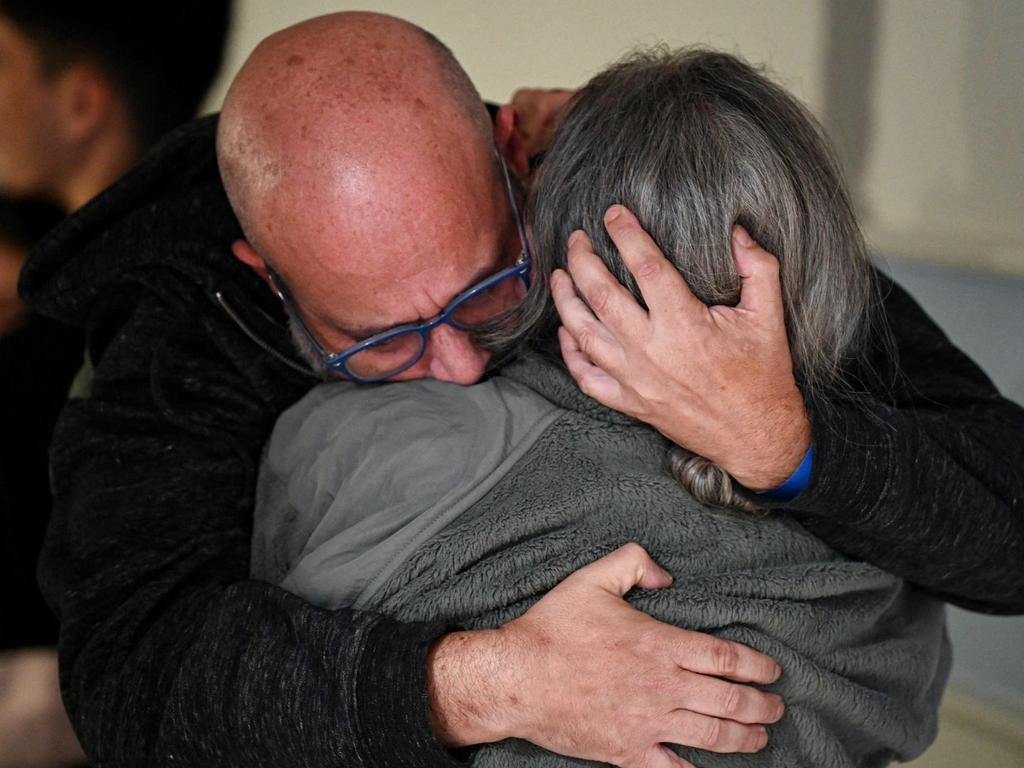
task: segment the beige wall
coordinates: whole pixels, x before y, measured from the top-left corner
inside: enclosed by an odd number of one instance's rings
[[[501,102],[521,85],[575,85],[631,47],[664,41],[674,45],[706,43],[770,65],[780,80],[821,115],[848,160],[869,239],[880,252],[1024,274],[1024,151],[1024,4],[1019,0],[650,0],[627,2],[612,0],[382,0],[353,3],[318,0],[237,0],[236,24],[225,70],[207,105],[215,110],[232,75],[258,40],[280,27],[327,11],[357,8],[378,10],[407,18],[434,32],[451,46],[486,98]]]
[[[224,78],[234,72],[257,41],[274,30],[307,17],[334,10],[365,9],[395,14],[427,28],[451,47],[486,99],[504,101],[516,87],[527,85],[577,85],[605,64],[636,45],[665,41],[677,45],[705,42],[771,64],[793,90],[814,105],[820,94],[819,34],[823,4],[818,0],[778,0],[769,3],[740,0],[644,0],[625,3],[612,0],[435,0],[370,0],[360,3],[295,0],[280,3],[267,0],[237,0],[236,24]],[[220,103],[224,82],[215,88],[212,102]]]
[[[948,261],[964,259],[973,266],[1024,273],[1024,79],[1024,3],[1019,0],[977,0],[970,2],[947,0],[892,0],[882,3],[871,149],[863,178],[868,208],[864,219],[876,245],[889,252]]]

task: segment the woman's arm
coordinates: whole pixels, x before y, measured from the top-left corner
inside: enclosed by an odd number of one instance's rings
[[[605,220],[608,230],[642,290],[650,311],[645,313],[590,252],[585,236],[573,242],[568,263],[576,286],[588,300],[580,302],[565,274],[556,274],[551,288],[566,330],[561,333],[567,365],[582,389],[600,402],[652,424],[680,445],[715,461],[750,488],[770,488],[791,473],[814,437],[815,457],[811,479],[803,492],[785,506],[832,546],[849,555],[873,562],[960,606],[993,613],[1024,613],[1024,410],[1002,397],[976,365],[960,352],[902,289],[884,278],[884,310],[895,337],[899,375],[884,377],[865,402],[838,402],[809,414],[796,400],[784,326],[776,310],[782,301],[774,258],[755,245],[734,237],[734,251],[744,291],[737,308],[694,308],[688,288],[630,213]],[[876,349],[876,368],[890,369]]]

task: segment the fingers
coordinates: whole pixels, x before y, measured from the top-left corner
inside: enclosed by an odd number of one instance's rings
[[[593,364],[588,356],[581,351],[576,341],[565,327],[559,327],[558,334],[562,355],[568,370],[582,392],[588,396],[609,407],[615,408],[620,405],[622,387],[618,381],[599,367]]]
[[[622,362],[622,352],[621,347],[615,337],[580,298],[574,289],[573,282],[565,272],[556,269],[551,278],[551,290],[554,303],[564,326],[574,339],[580,351],[596,364],[607,370],[615,370]],[[582,238],[589,244],[589,240],[583,234]],[[635,308],[642,312],[633,301]]]
[[[647,320],[647,314],[634,297],[608,270],[601,258],[595,254],[589,237],[580,229],[570,235],[567,261],[573,281],[594,315],[616,333],[629,332],[644,326]]]
[[[726,719],[747,724],[764,724],[777,722],[783,716],[785,709],[782,698],[776,694],[761,691],[748,685],[742,685],[711,677],[683,672],[688,691],[686,709],[707,716]]]
[[[701,674],[722,677],[742,682],[771,683],[778,679],[782,671],[778,664],[770,657],[741,644],[699,633],[682,631],[683,640],[678,647],[677,664],[684,669]]]
[[[635,543],[629,543],[577,571],[574,575],[580,578],[584,578],[621,597],[634,587],[640,587],[644,589],[657,589],[669,586],[672,582],[672,576],[657,564],[641,546]]]
[[[689,746],[720,753],[750,753],[760,751],[767,743],[767,730],[762,725],[750,725],[704,715],[687,710],[676,710],[666,718],[664,731],[659,735],[659,741]]]
[[[652,315],[667,314],[694,313],[705,309],[703,303],[696,298],[674,266],[667,260],[658,246],[642,227],[631,211],[621,205],[613,205],[607,211],[604,218],[606,229],[619,251],[621,258],[637,282],[645,302]],[[573,277],[577,277],[574,270]]]
[[[776,257],[766,251],[756,243],[742,226],[737,225],[733,228],[732,239],[732,250],[734,262],[741,279],[741,292],[739,308],[773,315],[782,318],[783,314],[779,263]]]

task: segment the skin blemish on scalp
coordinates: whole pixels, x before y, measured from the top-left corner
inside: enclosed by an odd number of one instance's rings
[[[286,62],[288,66],[298,66],[304,62],[304,57],[297,54],[293,54],[287,58]]]

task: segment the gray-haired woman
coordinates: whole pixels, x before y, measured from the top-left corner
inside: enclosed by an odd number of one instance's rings
[[[673,586],[633,594],[631,603],[659,620],[744,643],[778,660],[785,674],[772,688],[786,700],[786,712],[755,759],[724,745],[667,731],[661,739],[719,751],[680,750],[680,755],[706,766],[874,766],[915,756],[931,741],[949,660],[941,605],[876,567],[841,557],[785,514],[743,515],[729,508],[753,504],[711,460],[682,452],[654,430],[583,395],[558,359],[555,318],[549,288],[570,233],[581,228],[572,257],[596,252],[638,300],[643,295],[605,231],[605,212],[615,203],[620,222],[633,211],[703,305],[753,304],[788,333],[794,373],[809,398],[859,386],[840,373],[861,356],[874,302],[873,277],[838,174],[814,122],[792,97],[735,57],[704,51],[636,55],[599,75],[579,93],[544,164],[532,206],[534,278],[524,303],[488,335],[490,342],[520,353],[497,376],[470,388],[423,380],[368,388],[340,382],[321,386],[281,417],[264,459],[254,537],[253,573],[328,608],[349,605],[377,610],[406,621],[443,619],[469,628],[499,627],[519,620],[540,596],[582,566],[628,542],[638,542],[675,576]],[[778,255],[784,308],[758,301],[758,286],[735,269],[758,257],[734,227],[738,224]],[[480,766],[553,766],[579,763],[513,739],[479,749],[472,760]],[[554,286],[565,304],[567,284],[556,276]],[[687,764],[666,751],[662,764]],[[577,350],[564,338],[570,361]]]

